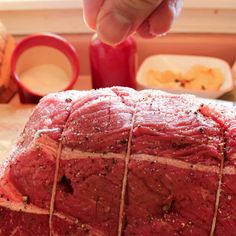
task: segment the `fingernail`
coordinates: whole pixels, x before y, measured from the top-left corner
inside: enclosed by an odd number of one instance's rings
[[[123,16],[118,13],[117,13],[112,12],[104,16],[98,21],[97,28],[97,33],[99,38],[104,42],[111,45],[114,45],[119,43],[126,39],[132,32],[131,33],[132,28],[132,24],[130,20]]]

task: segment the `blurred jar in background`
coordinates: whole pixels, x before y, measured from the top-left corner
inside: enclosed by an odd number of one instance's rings
[[[124,86],[134,88],[136,88],[136,78],[135,80],[136,72],[136,44],[133,38],[130,37],[120,44],[114,47],[108,45],[99,40],[95,34],[91,41],[90,48],[90,60],[93,89],[115,86]]]

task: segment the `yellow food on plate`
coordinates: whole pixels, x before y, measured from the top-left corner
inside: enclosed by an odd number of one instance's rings
[[[224,77],[220,69],[216,68],[211,68],[201,65],[196,65],[191,68],[185,73],[177,73],[169,70],[163,71],[163,72],[151,69],[147,72],[146,79],[149,85],[156,87],[163,88],[181,89],[198,90],[207,90],[214,91],[219,90],[224,81]]]

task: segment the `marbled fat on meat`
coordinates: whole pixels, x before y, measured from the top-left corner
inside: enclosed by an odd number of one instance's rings
[[[109,236],[121,235],[134,236],[210,235],[223,236],[236,235],[236,190],[235,186],[236,172],[236,112],[230,109],[203,104],[193,96],[183,95],[174,95],[152,90],[138,92],[128,88],[115,87],[82,92],[70,91],[49,95],[42,99],[31,115],[11,155],[1,167],[0,192],[0,236],[17,235],[75,235],[82,236],[86,235]]]

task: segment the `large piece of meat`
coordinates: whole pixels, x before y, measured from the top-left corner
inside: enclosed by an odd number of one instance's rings
[[[83,92],[71,91],[49,95],[42,99],[30,117],[11,156],[1,168],[0,195],[0,236],[64,235],[83,236],[87,235],[100,236],[132,235],[143,236],[159,235],[163,236],[184,235],[204,236],[208,235],[225,236],[236,235],[236,112],[230,109],[203,104],[194,97],[185,95],[173,95],[151,90],[138,92],[127,88],[114,87],[110,88]]]

